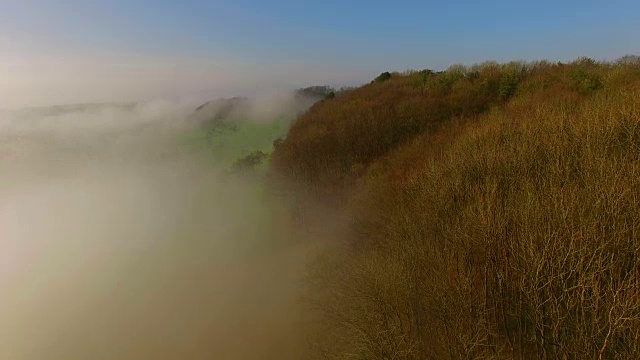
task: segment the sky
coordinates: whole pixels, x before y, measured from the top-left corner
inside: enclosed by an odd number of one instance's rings
[[[455,63],[470,64],[487,60],[540,60],[567,61],[584,55],[601,60],[614,59],[626,54],[640,54],[640,2],[630,0],[584,1],[426,1],[412,0],[382,1],[342,0],[302,1],[227,0],[213,1],[122,0],[100,1],[0,0],[0,108],[89,102],[130,101],[198,94],[211,97],[243,95],[266,90],[280,90],[312,85],[356,85],[364,83],[381,72],[428,68],[439,70]]]

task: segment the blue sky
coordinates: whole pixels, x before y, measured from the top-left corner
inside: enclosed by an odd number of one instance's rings
[[[4,85],[4,94],[26,91],[46,81],[50,88],[74,72],[80,79],[59,101],[89,100],[94,92],[82,88],[89,85],[88,77],[107,86],[94,100],[104,100],[121,96],[141,97],[162,95],[161,88],[168,94],[208,90],[216,92],[245,92],[258,87],[295,86],[318,82],[333,84],[363,82],[382,71],[426,68],[441,69],[453,63],[471,63],[491,59],[502,61],[518,59],[533,60],[537,59],[568,60],[584,55],[600,59],[612,59],[628,53],[640,54],[640,2],[619,0],[601,1],[419,1],[257,1],[192,1],[141,0],[119,1],[62,1],[0,0],[0,61],[11,65],[11,71],[0,69],[0,76],[10,77],[9,85]],[[22,102],[29,103],[29,96],[24,94]],[[138,71],[141,79],[133,80]],[[46,95],[40,88],[37,94]]]

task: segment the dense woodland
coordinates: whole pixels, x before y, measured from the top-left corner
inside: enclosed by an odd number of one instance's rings
[[[369,84],[320,101],[294,123],[285,139],[275,144],[269,177],[273,189],[287,197],[300,227],[313,234],[314,228],[336,227],[333,234],[321,233],[332,246],[311,263],[306,301],[315,316],[308,329],[313,357],[324,359],[640,359],[640,58],[629,56],[614,62],[597,62],[585,57],[570,63],[531,62],[485,63],[468,67],[456,65],[440,73],[428,70],[383,74]]]

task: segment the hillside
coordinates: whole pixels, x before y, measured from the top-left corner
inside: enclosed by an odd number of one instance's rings
[[[309,329],[316,358],[411,359],[540,359],[640,359],[640,61],[635,57],[626,57],[610,64],[583,58],[567,64],[543,62],[453,66],[441,73],[427,70],[381,75],[372,83],[313,106],[292,125],[285,140],[276,146],[271,165],[271,185],[287,195],[303,226],[309,226],[307,219],[332,211],[346,226],[323,240],[332,245],[310,267],[308,303],[316,317]],[[318,220],[320,228],[334,226]]]
[[[252,168],[262,164],[264,160],[273,149],[273,144],[286,134],[287,129],[295,119],[309,109],[312,105],[337,92],[333,88],[326,86],[313,86],[284,93],[254,98],[240,97],[213,99],[198,106],[186,116],[186,122],[190,129],[182,137],[183,142],[193,149],[206,150],[210,153],[212,160],[221,164]]]

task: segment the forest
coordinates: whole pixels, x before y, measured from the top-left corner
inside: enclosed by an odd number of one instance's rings
[[[319,101],[293,123],[284,139],[276,143],[267,174],[270,190],[286,199],[298,230],[324,245],[310,261],[303,297],[312,317],[307,330],[314,359],[640,359],[640,75],[640,58],[628,55],[616,61],[602,62],[583,57],[568,63],[537,62],[483,63],[471,66],[454,65],[442,72],[428,70],[384,73],[368,84]]]

